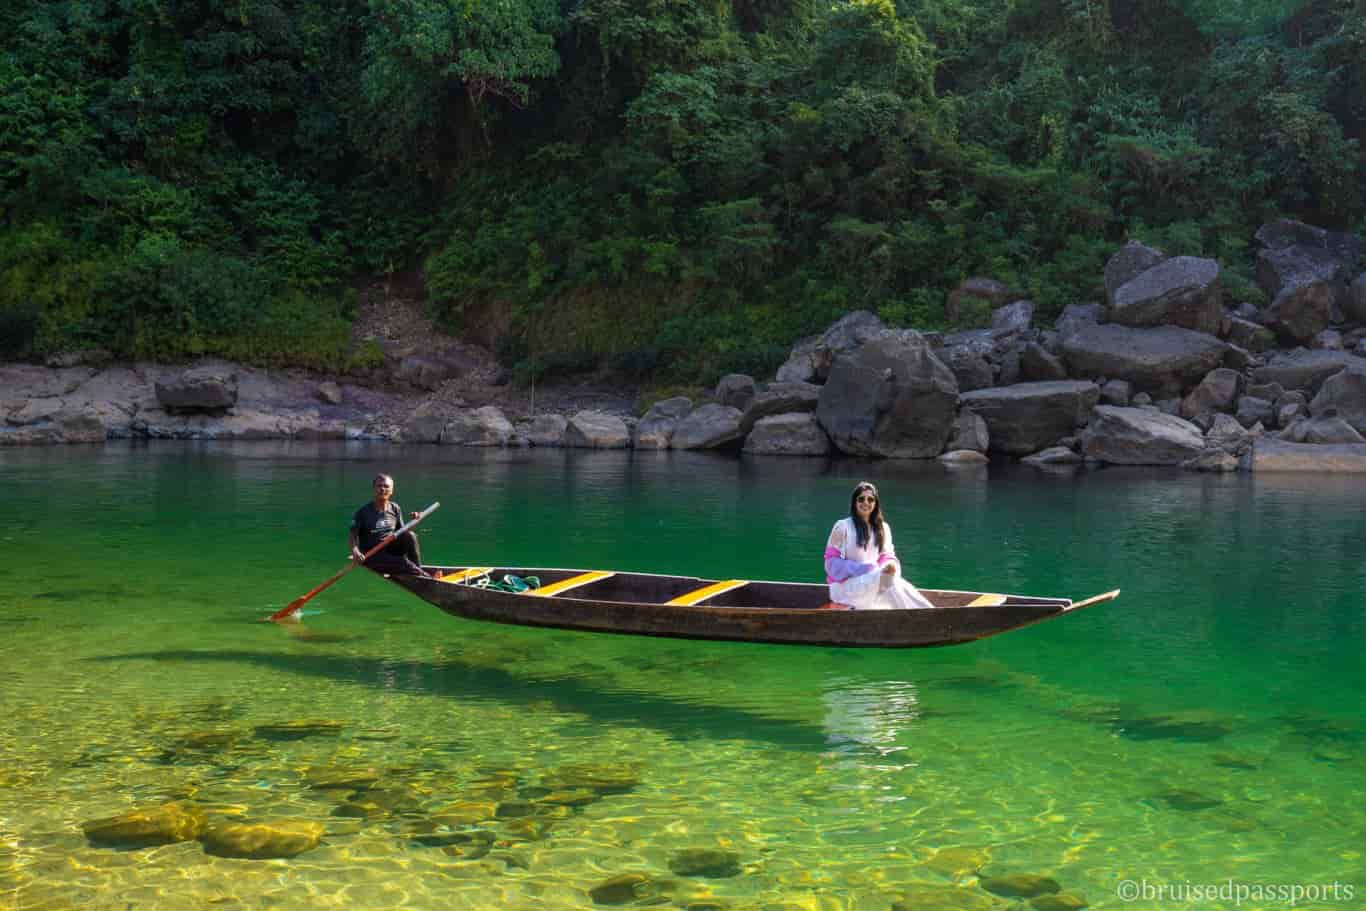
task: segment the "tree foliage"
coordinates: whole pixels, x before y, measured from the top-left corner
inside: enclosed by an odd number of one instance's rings
[[[988,274],[1027,290],[1047,313],[1092,296],[1105,255],[1129,235],[1224,259],[1235,293],[1253,300],[1247,245],[1261,219],[1284,214],[1335,227],[1365,226],[1366,0],[1131,0],[468,0],[0,0],[0,349],[24,356],[89,345],[140,358],[222,353],[269,362],[343,367],[353,283],[421,264],[432,308],[453,329],[495,342],[521,375],[593,365],[680,381],[771,367],[794,339],[859,306],[898,324],[942,325],[944,293],[968,274]]]

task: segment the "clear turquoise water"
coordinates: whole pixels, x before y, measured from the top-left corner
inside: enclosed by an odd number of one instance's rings
[[[1360,907],[1366,890],[1363,725],[1366,558],[1366,482],[1336,478],[1223,477],[1113,470],[1072,475],[947,470],[937,465],[552,451],[507,452],[349,445],[116,445],[0,452],[9,512],[0,534],[0,718],[0,909],[85,907],[594,908],[593,888],[621,873],[645,880],[631,906],[754,909],[1006,908],[1019,901],[984,889],[994,875],[1045,875],[1095,908],[1289,908],[1283,897],[1193,901],[1151,894],[1156,886],[1352,886],[1298,907]],[[809,649],[600,636],[493,626],[454,619],[361,572],[318,598],[300,629],[253,623],[343,565],[346,524],[378,469],[394,473],[405,509],[441,500],[422,544],[432,562],[519,564],[814,580],[825,536],[858,479],[878,482],[909,575],[920,585],[1082,597],[1118,586],[1125,594],[1115,603],[966,647],[908,651]],[[174,801],[221,820],[313,820],[325,831],[320,845],[288,860],[212,857],[198,841],[135,849],[99,846],[82,835],[81,822]],[[586,765],[627,776],[627,787],[558,809],[544,797]],[[692,876],[670,871],[684,850],[729,851],[736,868]],[[299,740],[270,739],[258,727],[298,719],[332,721],[334,729]],[[313,788],[321,769],[366,774],[356,792]],[[484,845],[452,854],[417,839],[434,832]],[[472,802],[503,817],[451,821],[441,810]],[[387,815],[345,816],[367,798],[388,806]],[[219,738],[210,750],[184,747],[205,731]]]

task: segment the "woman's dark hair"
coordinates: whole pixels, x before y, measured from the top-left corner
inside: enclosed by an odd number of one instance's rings
[[[393,477],[387,474],[381,473],[374,476],[372,480],[372,487],[382,480],[386,480],[393,484]]]
[[[852,491],[850,505],[850,513],[859,547],[865,547],[871,532],[880,554],[883,550],[884,544],[883,521],[879,497],[876,487],[868,482],[860,482]],[[857,509],[857,500],[861,493],[871,493],[876,499],[872,512],[867,523],[859,516]]]

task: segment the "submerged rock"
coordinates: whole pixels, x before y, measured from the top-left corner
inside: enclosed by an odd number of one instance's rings
[[[320,790],[360,790],[371,787],[381,779],[381,773],[376,768],[349,769],[332,766],[320,766],[307,768],[304,773],[304,781],[312,788]]]
[[[676,875],[715,878],[727,878],[736,876],[742,873],[738,853],[719,849],[698,848],[683,850],[671,856],[668,862],[669,869]]]
[[[255,736],[265,739],[276,741],[292,741],[311,737],[338,736],[344,726],[342,722],[325,719],[314,719],[312,720],[296,720],[259,725],[254,728]]]
[[[1000,901],[975,889],[934,883],[911,883],[901,888],[901,893],[891,901],[890,911],[991,911],[1002,908]]]
[[[997,895],[1014,898],[1030,898],[1044,894],[1061,892],[1061,886],[1054,879],[1040,875],[1023,873],[1017,873],[1000,876],[982,876],[979,881],[982,888]]]
[[[1156,799],[1177,810],[1192,811],[1211,808],[1223,804],[1222,800],[1204,795],[1190,789],[1173,788],[1162,792],[1156,795]]]
[[[1080,896],[1073,893],[1063,892],[1035,896],[1030,901],[1030,905],[1037,911],[1076,911],[1088,907],[1088,903]]]
[[[306,821],[289,821],[285,820],[248,824],[226,824],[213,827],[204,833],[201,840],[207,853],[219,856],[253,859],[266,859],[292,857],[312,849],[320,843],[324,829],[321,823]]]
[[[602,799],[602,795],[591,789],[582,788],[578,789],[556,790],[534,797],[534,803],[558,806],[568,806],[575,807],[589,805]]]
[[[186,733],[171,743],[162,754],[161,761],[169,763],[185,759],[202,759],[214,756],[231,749],[241,736],[241,732],[229,730],[201,730]]]
[[[602,794],[624,793],[633,789],[639,782],[638,770],[628,766],[573,764],[552,769],[545,774],[542,783],[552,790],[570,790],[587,789]]]
[[[474,824],[495,818],[499,805],[493,801],[464,801],[454,803],[438,808],[428,815],[434,823],[454,827]]]
[[[926,867],[944,875],[956,878],[975,873],[990,861],[990,853],[986,848],[950,847],[938,850],[925,864]]]
[[[1112,719],[1111,724],[1116,733],[1129,739],[1140,740],[1153,740],[1166,739],[1199,742],[1210,742],[1228,736],[1233,730],[1231,726],[1219,720],[1198,715],[1156,715],[1152,716],[1120,716]]]
[[[139,847],[176,843],[193,840],[201,834],[205,823],[203,813],[198,809],[180,804],[172,803],[156,807],[132,810],[115,816],[83,823],[81,828],[91,843],[114,846]]]
[[[647,897],[653,892],[651,879],[643,873],[626,873],[611,877],[589,890],[589,895],[596,904],[617,905]]]

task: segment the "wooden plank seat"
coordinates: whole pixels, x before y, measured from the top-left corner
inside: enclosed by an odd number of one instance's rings
[[[523,592],[520,594],[536,597],[551,597],[617,575],[612,571],[590,571],[561,581]]]
[[[1003,604],[1007,601],[1008,596],[1003,594],[989,593],[985,593],[980,595],[965,606],[970,607],[976,607],[999,606]]]
[[[719,581],[671,599],[664,603],[675,606],[693,606],[715,596],[729,592],[748,584],[750,580],[732,580]]]
[[[493,567],[473,567],[442,575],[437,581],[450,584],[461,584],[488,574],[493,570]]]

